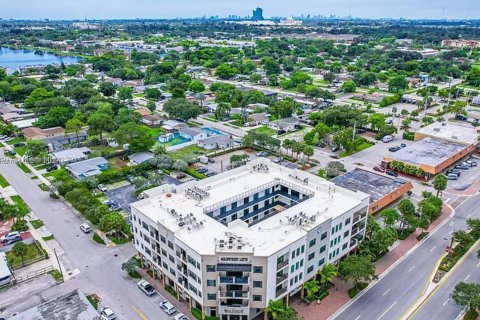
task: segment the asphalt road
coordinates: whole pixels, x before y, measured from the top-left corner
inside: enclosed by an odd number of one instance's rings
[[[460,282],[473,283],[480,283],[480,261],[477,257],[477,251],[473,250],[463,263],[459,265],[457,269],[451,271],[452,273],[437,289],[431,296],[417,311],[410,319],[416,320],[431,319],[446,320],[455,319],[462,310],[463,309],[452,300],[451,295],[453,292],[455,285]]]
[[[78,227],[83,221],[71,211],[62,201],[51,199],[47,192],[41,191],[33,180],[20,169],[16,164],[2,162],[0,166],[0,172],[10,183],[38,217],[43,221],[45,226],[52,232],[64,252],[59,257],[64,266],[76,276],[65,282],[75,284],[85,293],[97,293],[102,299],[102,306],[109,305],[117,315],[117,319],[133,320],[138,319],[144,320],[149,319],[171,319],[159,309],[158,302],[163,298],[158,295],[148,297],[136,287],[136,282],[130,279],[121,269],[121,264],[136,253],[134,247],[130,244],[108,248],[100,245],[91,240],[91,235],[83,234]]]
[[[417,247],[413,252],[382,278],[369,290],[351,304],[334,319],[341,320],[378,320],[401,319],[402,317],[423,293],[436,263],[444,252],[454,230],[466,229],[466,218],[480,218],[480,211],[476,210],[480,205],[480,194],[466,200],[457,206],[455,216]],[[454,319],[455,317],[446,317],[442,314],[440,318],[427,317],[422,319]],[[435,304],[432,308],[440,308],[443,306]],[[458,274],[462,274],[460,269]]]

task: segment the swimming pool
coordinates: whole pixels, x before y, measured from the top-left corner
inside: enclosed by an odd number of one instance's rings
[[[175,133],[170,133],[162,135],[157,138],[158,141],[166,147],[173,146],[189,142],[191,141],[190,139],[183,137],[177,132],[173,132]],[[209,136],[221,135],[225,135],[227,134],[219,130],[212,128],[206,127],[201,129],[204,132]]]
[[[203,128],[202,127],[202,131],[206,132],[209,135],[225,135],[225,133],[219,130],[213,128],[207,127]]]

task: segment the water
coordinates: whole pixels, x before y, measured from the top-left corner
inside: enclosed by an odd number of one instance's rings
[[[171,133],[159,136],[157,139],[160,143],[166,146],[173,146],[185,143],[190,142],[190,139],[187,139],[181,136],[178,132],[173,132],[175,133]],[[226,134],[221,131],[213,128],[206,127],[201,129],[209,136],[220,135],[224,135]]]
[[[206,127],[201,129],[209,135],[209,136],[216,135],[224,135],[226,134],[221,131],[213,128]]]
[[[19,67],[44,65],[53,64],[61,64],[62,62],[67,65],[78,62],[79,58],[68,56],[60,56],[50,53],[45,52],[40,54],[37,52],[30,50],[12,49],[8,48],[0,47],[0,67],[6,68],[9,74],[15,72]]]

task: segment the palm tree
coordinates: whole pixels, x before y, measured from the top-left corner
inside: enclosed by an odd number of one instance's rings
[[[312,279],[304,283],[303,287],[306,292],[307,296],[307,298],[310,297],[319,292],[320,288],[318,281],[313,278]]]
[[[16,243],[15,244],[11,250],[13,254],[20,257],[22,262],[22,266],[24,263],[24,256],[26,255],[28,248],[26,244],[22,241]]]
[[[334,277],[338,276],[338,271],[336,267],[332,264],[326,264],[321,271],[320,269],[317,274],[320,276],[320,283],[323,285],[327,284],[332,282]]]
[[[275,300],[270,300],[266,309],[265,308],[265,313],[267,314],[271,314],[273,320],[276,320],[280,314],[282,314],[286,312],[287,308],[284,304],[283,300],[279,300],[273,301]]]
[[[283,141],[282,146],[286,151],[286,152],[288,156],[288,152],[291,148],[292,147],[291,140],[287,139],[286,139],[284,140]]]
[[[314,155],[314,148],[311,146],[305,146],[304,151],[303,149],[303,153],[307,158],[307,162],[309,161],[310,157]]]

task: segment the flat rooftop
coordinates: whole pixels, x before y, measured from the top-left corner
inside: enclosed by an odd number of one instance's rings
[[[477,130],[469,125],[469,127],[464,126],[450,123],[448,121],[443,123],[434,123],[424,127],[417,131],[416,133],[426,135],[435,138],[447,140],[455,142],[465,143],[470,144],[477,144],[478,142],[477,138],[478,136]]]
[[[244,244],[240,252],[254,252],[258,256],[269,256],[305,236],[308,231],[326,221],[339,216],[350,210],[361,208],[362,201],[368,202],[369,197],[366,193],[350,191],[309,173],[294,169],[289,169],[274,163],[267,159],[260,158],[250,162],[246,165],[200,181],[192,181],[178,186],[165,185],[146,191],[147,198],[130,205],[141,212],[154,222],[158,222],[174,233],[178,239],[201,255],[214,255],[219,240],[228,239],[228,233],[241,238]],[[232,196],[242,200],[243,194],[263,190],[267,185],[286,184],[290,189],[301,190],[304,194],[309,193],[309,198],[283,210],[251,226],[240,219],[235,220],[226,225],[205,214],[232,202]],[[201,200],[187,197],[185,191],[190,189],[201,189],[206,196]],[[178,213],[192,221],[189,226],[179,224]],[[264,170],[255,170],[259,165],[268,167],[268,171]]]
[[[354,191],[360,191],[370,195],[370,201],[374,202],[386,196],[407,183],[408,181],[398,178],[389,177],[359,168],[357,168],[342,175],[338,176],[330,181],[341,187]]]
[[[436,166],[469,146],[465,143],[455,142],[427,137],[406,147],[391,155],[390,157],[396,160],[416,165],[423,165]]]

